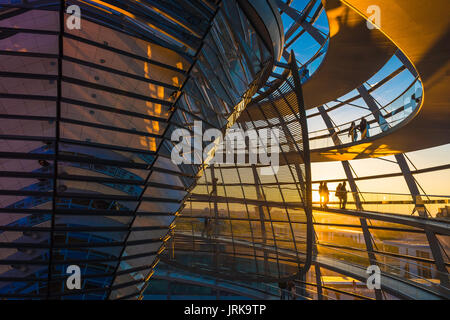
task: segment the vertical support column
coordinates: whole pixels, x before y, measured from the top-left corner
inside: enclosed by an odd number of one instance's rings
[[[212,227],[212,229],[210,225],[212,236],[216,235],[216,231],[217,227],[216,225],[218,220],[218,214],[217,193],[217,181],[215,175],[214,163],[210,167],[211,176],[212,182],[212,188],[211,196],[213,197],[214,209],[214,217]],[[217,242],[215,239],[213,244],[214,250],[213,249],[214,255],[213,259],[216,270],[218,270],[218,251]],[[210,224],[212,220],[210,218]]]
[[[323,300],[322,283],[322,281],[320,268],[316,263],[315,268],[315,275],[317,287],[317,290],[318,300]]]
[[[213,197],[214,207],[214,219],[217,220],[218,218],[218,213],[217,194],[217,181],[215,175],[214,163],[210,167],[211,176],[212,180],[212,189],[211,196]]]
[[[315,236],[312,215],[312,194],[311,171],[310,151],[308,130],[306,114],[304,103],[302,87],[294,52],[292,49],[291,51],[289,62],[294,86],[294,90],[296,95],[298,108],[299,120],[301,126],[301,130],[303,147],[303,159],[305,166],[305,177],[304,182],[305,186],[304,205],[305,214],[307,219],[307,251],[305,264],[303,270],[304,274],[308,271],[312,263],[313,241]]]
[[[406,161],[404,154],[396,154],[395,157],[404,177],[406,182],[412,198],[415,205],[415,209],[421,217],[428,218],[428,216],[425,205],[422,199],[417,185]],[[425,229],[425,233],[434,259],[436,267],[439,272],[439,277],[441,285],[447,288],[450,288],[448,271],[447,270],[443,256],[440,248],[439,241],[435,233],[429,230]]]
[[[53,272],[52,268],[53,264],[54,256],[53,252],[54,248],[54,232],[56,216],[58,188],[57,189],[58,166],[59,149],[60,129],[61,109],[62,87],[62,58],[64,53],[63,48],[63,41],[65,21],[65,0],[61,0],[59,8],[59,22],[58,45],[58,68],[57,89],[56,112],[55,135],[55,150],[53,162],[53,177],[52,204],[51,225],[50,236],[48,271],[46,299],[51,299],[52,292],[52,278]]]
[[[264,246],[263,253],[264,251],[264,272],[267,276],[269,273],[268,256],[266,248],[267,239],[267,235],[265,225],[265,216],[264,209],[262,205],[258,205],[259,216],[260,220],[261,232],[262,239]],[[257,200],[261,201],[265,200],[261,192],[261,188],[256,166],[253,163],[251,166],[254,179],[256,192],[257,196]]]
[[[360,218],[360,222],[362,230],[370,264],[373,265],[377,265],[377,260],[374,252],[371,233],[368,227],[366,218]],[[342,165],[348,181],[350,186],[351,191],[355,200],[357,210],[362,212],[363,207],[359,197],[357,186],[352,173],[349,161],[341,161]],[[333,142],[337,145],[341,144],[339,137],[335,133],[334,127],[328,114],[321,105],[318,109],[329,131],[333,138]],[[382,293],[380,289],[375,289],[375,295],[377,300],[382,300]]]

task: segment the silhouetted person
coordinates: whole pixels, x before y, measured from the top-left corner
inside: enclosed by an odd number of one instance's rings
[[[320,182],[319,189],[319,195],[320,207],[323,207],[324,196],[323,191],[323,182]]]
[[[358,137],[358,134],[356,125],[354,121],[353,121],[350,126],[348,135],[351,136],[352,142],[353,142],[357,141]]]
[[[309,78],[310,74],[308,68],[304,68],[301,72],[301,80],[305,81]]]
[[[360,124],[359,125],[359,129],[361,132],[361,140],[365,139],[367,135],[367,122],[365,118],[361,118]]]
[[[335,194],[335,195],[339,200],[340,208],[341,206],[342,201],[341,198],[341,193],[342,183],[339,183],[336,189]]]
[[[339,184],[338,189],[339,189],[339,193],[340,207],[341,209],[345,209],[347,201],[347,196],[346,183],[345,181],[341,184]]]
[[[287,286],[287,290],[289,291],[290,296],[290,300],[295,300],[296,298],[296,294],[295,285],[293,281],[289,281]]]
[[[326,208],[327,208],[327,205],[329,201],[329,191],[327,186],[327,182],[324,182],[323,185],[322,189],[324,201],[323,199],[323,207]]]
[[[418,97],[416,98],[415,92],[413,95],[412,93],[411,100],[412,101],[413,101],[417,104],[419,103],[421,99]]]
[[[278,283],[280,290],[280,299],[282,300],[286,300],[287,296],[288,296],[287,293],[287,283],[285,282],[280,282]]]

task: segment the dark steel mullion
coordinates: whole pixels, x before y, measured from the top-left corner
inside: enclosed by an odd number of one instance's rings
[[[84,121],[67,118],[60,118],[60,122],[67,123],[77,125],[89,128],[94,128],[123,133],[142,136],[149,137],[153,137],[158,139],[162,139],[164,138],[160,135],[152,133],[141,131],[106,125],[97,123],[87,122]]]
[[[21,33],[39,34],[42,35],[52,35],[57,36],[59,35],[59,31],[47,30],[32,29],[22,28],[14,28],[4,27],[0,27],[0,31],[11,31]],[[4,5],[5,4],[0,5],[3,7]]]
[[[155,155],[155,151],[150,151],[143,149],[138,149],[113,145],[110,145],[92,142],[82,141],[78,140],[74,140],[63,138],[59,138],[61,143],[71,144],[83,146],[90,148],[104,149],[108,151],[113,150],[121,151],[136,154],[142,154]],[[10,135],[0,135],[0,140],[10,140],[33,141],[46,141],[55,142],[55,137],[32,136]],[[48,156],[48,154],[29,153],[11,152],[0,152],[0,154],[6,155],[12,155],[17,154],[19,157],[24,154],[29,154],[30,156],[37,155],[44,156]],[[168,158],[168,157],[163,155],[161,156]],[[79,157],[84,159],[86,157]],[[146,166],[145,163],[141,165]],[[44,159],[50,159],[49,157]],[[126,162],[124,163],[131,164]]]
[[[70,232],[117,232],[126,231],[129,229],[125,227],[107,227],[94,226],[90,227],[55,227],[53,230],[57,231]],[[4,226],[0,226],[0,231],[4,232],[5,231],[30,231],[43,232],[47,232],[52,231],[51,227],[37,227],[33,226],[29,227],[19,226],[12,226],[6,225]],[[164,230],[167,228],[164,226],[151,226],[147,227],[133,227],[132,230],[135,231],[147,231]]]
[[[28,277],[24,278],[18,277],[0,277],[0,282],[9,282],[13,281],[18,282],[42,283],[46,282],[45,278],[34,278]],[[108,277],[114,275],[112,274],[114,273],[110,272],[108,273],[83,275],[83,279],[92,279]],[[118,272],[117,274],[122,275],[131,273],[148,269],[149,265],[145,265],[145,266],[133,268]],[[67,278],[66,274],[62,276],[56,276],[52,279],[57,280],[63,280],[67,279]]]
[[[163,123],[167,123],[168,122],[166,118],[159,118],[159,117],[141,113],[136,112],[123,109],[118,109],[113,107],[96,104],[89,102],[79,100],[71,99],[73,98],[62,97],[61,101],[66,103],[75,105],[92,109],[104,111],[112,113],[121,114],[142,119],[146,119],[156,121]]]
[[[0,248],[24,248],[45,249],[49,248],[58,249],[73,249],[92,248],[96,248],[115,247],[122,246],[126,243],[122,241],[118,242],[116,241],[114,242],[93,242],[87,243],[65,244],[53,244],[52,246],[38,243],[28,243],[20,242],[22,243],[8,242],[0,242]],[[134,246],[153,243],[157,243],[162,242],[162,238],[156,238],[152,239],[128,241],[126,246]]]
[[[59,7],[59,29],[57,33],[58,37],[58,68],[57,89],[56,112],[55,135],[55,152],[53,156],[53,181],[52,204],[51,222],[50,241],[48,255],[48,268],[47,291],[46,296],[48,300],[51,294],[52,272],[53,253],[54,245],[54,233],[57,203],[56,199],[57,195],[57,187],[59,147],[60,130],[61,108],[62,87],[63,63],[62,65],[63,47],[63,35],[65,23],[65,19],[64,18],[66,2],[65,0],[61,0]]]
[[[37,116],[29,115],[9,114],[0,114],[0,119],[4,119],[23,120],[44,121],[54,121],[55,119],[55,117],[47,116]]]
[[[48,101],[52,102],[53,101],[57,102],[57,98],[58,97],[54,96],[34,95],[26,94],[4,93],[0,93],[0,98],[9,99],[29,100]]]
[[[65,162],[87,163],[91,163],[108,165],[120,167],[124,168],[141,169],[147,169],[148,165],[136,163],[102,159],[89,157],[81,157],[75,156],[61,155],[58,159]],[[0,158],[15,159],[38,160],[53,160],[55,155],[49,154],[28,153],[14,152],[0,152]]]
[[[57,80],[59,75],[55,74],[42,74],[28,73],[18,72],[0,71],[0,77],[11,78],[34,79],[32,80]]]
[[[91,45],[100,48],[122,55],[138,60],[160,67],[186,75],[187,73],[185,70],[175,67],[144,57],[119,49],[111,47],[107,45],[99,43],[95,41],[87,39],[68,33],[64,33],[64,37]],[[191,57],[187,57],[185,53],[175,52],[184,58],[188,61],[191,60]],[[153,43],[153,41],[143,40],[148,42]]]
[[[107,72],[111,74],[114,74],[144,82],[149,83],[169,89],[176,91],[179,89],[178,87],[159,81],[148,78],[116,69],[104,66],[87,61],[78,59],[70,56],[63,56],[63,60],[95,69]]]
[[[113,183],[125,185],[131,185],[144,186],[144,180],[136,180],[124,179],[112,178],[96,176],[72,175],[64,175],[60,177],[61,180],[74,181],[90,182],[107,183]],[[48,179],[53,176],[50,174],[30,172],[10,172],[0,171],[0,177],[5,177],[28,178],[37,178],[35,179],[44,178]],[[150,182],[146,184],[149,186],[164,189],[169,189],[174,190],[185,191],[185,187],[174,186],[165,184]]]
[[[107,200],[130,201],[137,201],[140,199],[136,196],[124,195],[115,195],[88,193],[76,193],[64,192],[62,193],[57,191],[53,192],[49,191],[47,192],[39,191],[17,190],[0,190],[0,195],[26,196],[33,196],[50,197],[54,195],[58,198],[65,198],[86,199]],[[180,200],[166,198],[162,198],[152,197],[146,196],[148,197],[142,197],[143,200],[150,202],[161,202],[176,203],[180,203]],[[64,178],[60,177],[58,178],[62,180]]]
[[[120,257],[115,257],[113,258],[95,259],[75,260],[71,260],[57,261],[53,263],[54,266],[58,265],[79,264],[77,265],[84,264],[94,264],[99,263],[118,262]],[[47,266],[49,261],[45,260],[18,260],[2,259],[0,261],[0,265],[38,265]],[[158,254],[158,251],[152,251],[150,252],[133,255],[123,257],[121,260],[129,260],[146,257],[152,256]]]
[[[36,57],[41,58],[56,59],[58,58],[58,54],[44,53],[32,52],[14,51],[4,50],[0,50],[0,55],[16,56],[25,57]]]
[[[96,210],[73,209],[58,209],[56,213],[60,215],[73,216],[92,216],[92,214],[100,214],[103,216],[111,217],[122,216],[133,216],[134,211],[118,210],[120,211],[114,210],[102,210],[94,209]],[[150,217],[161,216],[168,217],[175,216],[174,214],[165,212],[141,212],[136,214],[139,216],[152,216]],[[13,209],[8,209],[7,212],[13,212]],[[17,209],[22,211],[24,209]],[[19,213],[21,212],[16,212]]]
[[[172,104],[168,101],[164,100],[147,96],[140,94],[124,90],[95,83],[66,76],[62,75],[62,81],[66,83],[72,84],[78,86],[85,87],[97,90],[106,92],[109,94],[115,94],[144,101],[159,104],[166,106],[170,106]]]
[[[112,150],[125,152],[133,154],[141,154],[150,155],[154,156],[156,152],[143,149],[139,149],[122,146],[105,144],[101,143],[83,141],[79,140],[74,140],[65,138],[61,138],[60,141],[62,143],[76,145],[78,145],[90,148],[100,149],[104,149],[108,151]],[[140,165],[147,166],[147,164],[137,163]],[[41,137],[41,140],[46,140],[45,138],[43,139]],[[95,158],[101,160],[103,160],[100,158]]]
[[[98,176],[94,175],[93,176],[75,175],[63,174],[65,175],[60,176],[60,180],[73,181],[89,182],[104,183],[111,183],[124,185],[128,186],[132,185],[133,186],[143,186],[145,181],[141,180],[133,180],[127,179],[111,178],[102,176]],[[1,173],[0,171],[0,175],[1,177]]]

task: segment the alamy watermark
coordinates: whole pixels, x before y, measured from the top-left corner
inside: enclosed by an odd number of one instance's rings
[[[77,265],[71,265],[67,267],[66,273],[71,275],[67,278],[66,283],[67,289],[72,290],[77,289],[77,290],[81,289],[81,270],[79,266]]]
[[[366,273],[371,275],[367,278],[366,284],[367,288],[372,290],[373,289],[377,289],[377,290],[381,289],[381,272],[380,268],[376,265],[371,265],[366,269]]]
[[[368,15],[369,13],[370,15],[366,22],[367,28],[371,30],[375,29],[379,29],[381,26],[381,10],[379,6],[377,5],[369,5],[366,11]]]
[[[70,15],[67,19],[66,22],[66,27],[70,30],[75,30],[73,29],[80,30],[81,28],[81,10],[79,6],[77,5],[71,5],[67,7],[66,12],[66,13]]]
[[[254,129],[247,130],[231,128],[224,137],[220,130],[212,128],[203,131],[203,125],[201,121],[194,121],[193,133],[186,129],[181,128],[177,129],[172,132],[171,139],[175,144],[171,152],[171,158],[173,162],[178,165],[183,164],[205,164],[209,165],[214,164],[256,164],[261,165],[260,171],[261,175],[274,175],[278,173],[279,167],[279,155],[280,151],[279,140],[280,136],[278,128],[264,128],[256,130]]]

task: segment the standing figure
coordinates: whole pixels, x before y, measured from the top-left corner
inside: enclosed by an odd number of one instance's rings
[[[358,137],[358,134],[355,122],[353,121],[350,126],[348,135],[351,136],[352,142],[353,142],[357,141]]]
[[[342,203],[342,198],[341,193],[342,183],[339,183],[337,187],[335,192],[335,196],[339,199],[339,206],[341,209]]]
[[[296,289],[295,285],[293,281],[289,281],[288,284],[288,288],[287,288],[289,292],[290,298],[290,300],[296,300]]]
[[[360,124],[359,125],[359,129],[361,132],[361,140],[365,139],[367,135],[367,122],[365,118],[361,118]]]
[[[324,182],[323,185],[322,189],[323,193],[324,200],[323,201],[323,207],[326,208],[327,208],[327,205],[329,201],[329,191],[327,186],[327,182]]]
[[[287,292],[287,283],[285,282],[279,282],[280,296],[280,300],[287,300],[286,298],[288,297]]]
[[[347,202],[347,197],[346,182],[344,181],[340,189],[340,208],[345,210]]]

